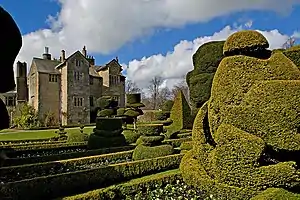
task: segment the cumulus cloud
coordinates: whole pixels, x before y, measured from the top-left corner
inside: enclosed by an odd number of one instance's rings
[[[187,72],[193,70],[192,56],[201,45],[210,41],[226,40],[227,37],[233,33],[241,29],[245,29],[247,27],[247,23],[243,26],[239,26],[236,28],[232,28],[231,26],[227,26],[220,31],[215,33],[210,36],[206,36],[197,38],[192,41],[188,41],[184,40],[177,44],[174,48],[172,52],[169,52],[165,55],[160,54],[142,58],[141,60],[134,60],[129,63],[126,67],[127,77],[135,82],[143,88],[146,88],[153,76],[162,76],[166,80],[165,85],[171,88],[176,84],[181,81]],[[257,30],[265,36],[268,40],[270,44],[270,49],[281,48],[283,44],[290,36],[282,34],[277,30],[276,30],[267,31]]]
[[[225,15],[233,12],[247,10],[272,10],[277,12],[286,13],[296,4],[300,4],[299,0],[231,0],[163,0],[61,0],[57,0],[61,6],[60,12],[55,16],[49,16],[47,21],[49,24],[49,29],[41,29],[23,36],[24,44],[20,52],[18,59],[23,61],[30,62],[33,56],[38,56],[42,53],[45,46],[49,46],[52,54],[58,58],[61,49],[65,49],[67,54],[71,53],[86,45],[90,53],[94,53],[108,54],[118,49],[127,43],[152,33],[157,28],[174,28],[183,26],[189,23],[205,22],[215,17]],[[188,41],[181,45],[191,45]],[[163,59],[158,55],[156,59]]]

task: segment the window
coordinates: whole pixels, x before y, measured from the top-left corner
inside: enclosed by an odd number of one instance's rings
[[[93,77],[90,76],[89,78],[90,84],[91,85],[93,85]]]
[[[83,106],[83,98],[81,97],[74,97],[74,105],[75,107],[79,107]]]
[[[49,82],[58,82],[58,75],[56,74],[49,74]]]
[[[80,60],[75,59],[75,66],[79,67],[81,63],[80,64]]]
[[[5,102],[6,106],[16,106],[16,98],[13,96],[8,96],[10,97],[5,97]]]
[[[93,96],[90,96],[90,100],[89,98],[90,102],[90,106],[93,107],[94,105],[94,100]]]
[[[74,71],[74,80],[78,80],[83,79],[84,75],[83,77],[84,74],[80,72],[76,71]]]

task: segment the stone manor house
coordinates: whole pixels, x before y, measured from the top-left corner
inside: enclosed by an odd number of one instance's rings
[[[60,121],[63,125],[81,123],[89,123],[94,121],[96,114],[94,111],[96,99],[103,96],[110,96],[117,100],[120,107],[125,107],[125,76],[122,75],[122,67],[119,63],[117,58],[112,60],[104,66],[99,66],[95,65],[95,59],[91,56],[87,55],[86,47],[83,47],[82,51],[77,51],[66,58],[65,50],[61,51],[60,59],[53,59],[49,51],[48,47],[45,47],[45,51],[41,58],[33,57],[28,75],[27,74],[27,63],[17,62],[16,91],[12,91],[4,94],[0,94],[0,96],[8,108],[8,110],[12,110],[18,103],[27,102],[34,107],[37,112],[40,119],[43,120],[47,116],[52,115],[58,123]]]

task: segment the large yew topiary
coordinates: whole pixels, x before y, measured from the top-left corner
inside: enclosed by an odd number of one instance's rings
[[[194,68],[192,71],[188,72],[186,77],[186,81],[189,87],[190,94],[190,98],[193,108],[200,108],[203,104],[205,102],[209,99],[211,86],[214,74],[220,62],[223,58],[223,49],[224,41],[213,41],[204,44],[200,46],[193,56],[193,64]]]
[[[183,158],[180,167],[184,180],[207,194],[211,194],[218,199],[280,199],[288,197],[292,199],[298,199],[300,183],[300,173],[297,166],[300,162],[300,139],[299,135],[300,119],[299,115],[300,111],[299,105],[300,101],[300,70],[281,51],[273,52],[270,58],[265,58],[268,45],[260,33],[251,31],[241,31],[229,37],[224,46],[224,53],[230,52],[230,56],[222,60],[214,77],[210,99],[200,109],[195,119],[192,133],[193,143],[193,149],[187,152]]]

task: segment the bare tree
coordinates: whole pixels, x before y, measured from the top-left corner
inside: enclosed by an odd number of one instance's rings
[[[127,94],[132,93],[137,93],[141,92],[141,90],[134,81],[130,80],[126,80],[125,87],[125,91]]]
[[[159,91],[158,97],[157,100],[157,108],[161,108],[161,107],[165,101],[172,99],[172,91],[167,87],[163,88],[162,87]]]
[[[152,102],[152,109],[157,109],[158,99],[159,94],[160,90],[160,87],[163,82],[163,78],[159,76],[155,76],[150,82],[149,87],[148,85],[148,90],[149,90]]]
[[[295,46],[296,39],[294,38],[296,37],[291,36],[293,37],[289,37],[287,41],[283,44],[282,48],[285,49],[291,48],[291,47]]]

